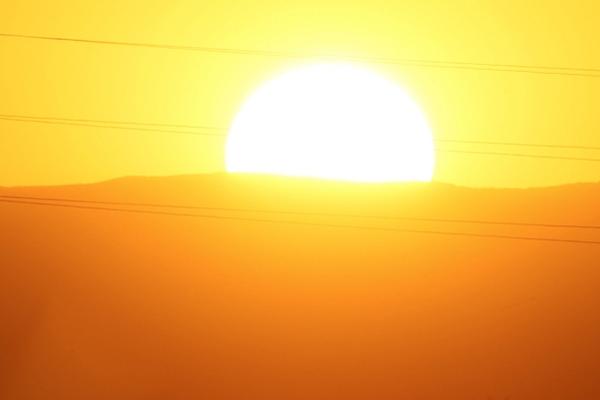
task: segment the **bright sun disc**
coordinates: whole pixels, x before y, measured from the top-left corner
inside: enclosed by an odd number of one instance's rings
[[[415,102],[396,84],[367,70],[350,64],[313,64],[293,70],[266,83],[251,95],[237,115],[229,131],[226,152],[226,167],[229,172],[261,173],[292,176],[323,178],[365,182],[430,181],[434,173],[435,155],[431,131],[423,113]]]

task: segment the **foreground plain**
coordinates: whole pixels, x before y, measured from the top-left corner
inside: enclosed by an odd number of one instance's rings
[[[0,399],[382,399],[557,399],[600,399],[598,372],[600,324],[600,245],[520,240],[395,231],[411,230],[600,241],[599,229],[584,229],[496,225],[365,217],[371,216],[525,222],[543,224],[600,225],[600,184],[579,184],[548,188],[516,189],[474,189],[443,184],[369,185],[254,176],[213,175],[154,178],[132,177],[96,184],[56,187],[0,188],[0,195],[156,204],[162,206],[66,203],[84,208],[0,202]],[[171,208],[166,205],[200,206],[230,210]],[[301,214],[272,214],[269,209]]]

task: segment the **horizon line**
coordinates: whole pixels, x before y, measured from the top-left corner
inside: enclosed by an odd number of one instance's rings
[[[329,183],[333,185],[366,186],[377,186],[440,185],[444,185],[459,188],[478,190],[533,190],[559,188],[568,186],[583,185],[600,185],[600,180],[596,181],[577,181],[545,185],[533,186],[472,186],[432,179],[431,181],[398,181],[364,182],[336,179],[314,177],[292,176],[263,173],[253,173],[239,172],[233,173],[226,171],[214,171],[212,172],[184,173],[178,174],[156,175],[126,175],[104,178],[98,180],[88,181],[78,181],[59,183],[41,184],[24,184],[8,185],[0,184],[0,189],[23,189],[46,188],[53,188],[96,185],[125,180],[144,179],[194,178],[224,175],[225,176],[234,178],[238,177],[253,178],[276,179],[285,179],[297,181],[306,181],[314,183]]]

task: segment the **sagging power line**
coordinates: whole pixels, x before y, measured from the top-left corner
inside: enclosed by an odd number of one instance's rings
[[[120,125],[145,126],[151,126],[171,128],[178,128],[196,130],[205,130],[222,132],[224,134],[228,128],[205,125],[180,124],[149,122],[140,122],[116,120],[98,119],[85,119],[43,116],[26,115],[18,114],[0,114],[0,120],[23,122],[49,121],[62,122],[70,122],[90,124],[94,128],[98,124],[110,126]],[[539,147],[540,148],[564,149],[583,150],[600,150],[600,146],[575,145],[571,144],[554,144],[493,141],[471,140],[455,139],[436,139],[436,142],[444,143],[463,144],[473,144],[491,146]],[[155,132],[174,133],[170,130],[158,130]],[[189,132],[174,132],[177,133],[192,134],[195,132]]]
[[[176,45],[141,42],[122,41],[76,38],[56,36],[34,35],[7,33],[0,33],[0,37],[5,38],[52,41],[93,45],[119,46],[202,52],[220,54],[270,57],[275,58],[291,58],[295,59],[310,58],[321,58],[363,62],[369,62],[381,64],[392,64],[412,67],[453,69],[524,73],[533,74],[600,78],[600,69],[594,68],[565,67],[532,65],[471,62],[397,58],[375,57],[338,54],[315,54],[286,51],[277,51],[250,49]]]
[[[18,116],[10,116],[6,114],[0,114],[0,121],[19,122],[82,127],[106,129],[114,129],[124,131],[132,131],[144,133],[161,133],[222,138],[226,137],[226,129],[208,126],[192,125],[176,125],[153,123],[143,123],[101,120],[48,117]],[[473,155],[495,156],[542,159],[569,161],[600,162],[600,158],[580,157],[504,152],[498,152],[463,150],[439,148],[435,150],[443,153]],[[470,141],[464,140],[437,139],[436,142],[445,143],[477,144],[490,145],[534,147],[544,147],[562,149],[600,150],[600,148],[592,146],[585,146],[519,143]],[[205,129],[211,132],[203,132],[161,129],[149,128],[146,126],[160,126],[187,127],[191,129]]]
[[[207,132],[193,132],[174,130],[158,129],[130,126],[120,126],[105,124],[107,125],[94,123],[62,121],[35,119],[30,119],[10,118],[0,117],[1,122],[2,121],[25,122],[52,125],[71,126],[120,130],[141,132],[164,133],[183,135],[202,136],[225,137],[223,134]]]
[[[440,223],[467,224],[545,228],[600,230],[600,225],[570,224],[521,222],[513,221],[459,219],[445,218],[397,216],[372,215],[314,212],[249,208],[216,207],[192,205],[182,205],[159,203],[111,201],[66,198],[12,195],[0,195],[0,198],[15,200],[92,204],[115,206],[142,207],[176,209],[197,210],[218,211],[284,215],[298,216],[367,219],[398,221],[431,222]]]
[[[492,234],[483,234],[463,232],[457,232],[430,230],[404,229],[351,225],[319,223],[281,220],[212,215],[208,214],[175,213],[171,212],[110,207],[83,205],[51,203],[35,201],[0,199],[0,202],[32,206],[38,206],[73,209],[103,211],[136,214],[142,214],[194,218],[259,223],[278,224],[341,229],[364,230],[397,233],[449,236],[462,237],[512,240],[537,242],[581,244],[590,245],[600,245],[600,241],[554,238]]]

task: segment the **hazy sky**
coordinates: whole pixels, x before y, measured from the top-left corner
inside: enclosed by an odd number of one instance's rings
[[[395,1],[283,1],[279,0],[213,1],[42,1],[21,0],[4,4],[0,19],[1,32],[97,39],[250,49],[340,53],[418,59],[593,68],[600,67],[598,46],[600,5],[597,1]],[[251,56],[79,44],[0,38],[0,114],[13,114],[205,125],[227,127],[246,96],[264,80],[298,64],[298,60]],[[600,146],[600,78],[423,68],[365,64],[405,87],[426,112],[437,138],[574,144]],[[223,169],[223,139],[217,138],[60,126],[0,121],[0,185],[51,184],[94,181],[125,175],[162,175],[219,171]],[[600,180],[600,163],[451,154],[439,155],[435,179],[459,184],[485,186],[524,186]],[[599,152],[444,145],[448,148],[600,158]]]

